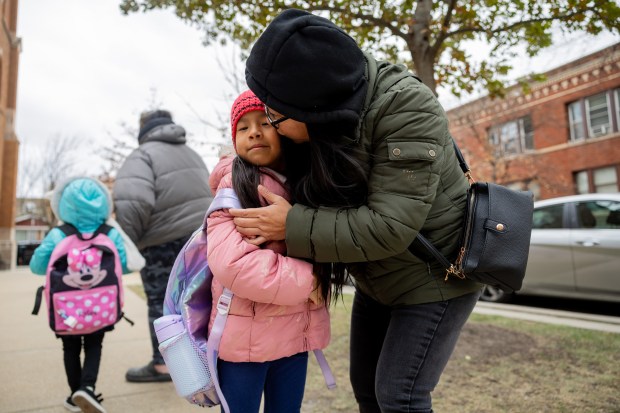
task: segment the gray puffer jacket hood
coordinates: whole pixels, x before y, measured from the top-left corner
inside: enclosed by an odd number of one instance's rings
[[[157,126],[139,138],[140,146],[129,155],[117,175],[113,192],[117,220],[124,230],[140,249],[169,242],[189,235],[201,225],[205,213],[212,199],[208,183],[209,173],[203,160],[197,153],[186,145],[185,129],[178,125],[172,123]]]
[[[171,124],[162,125],[153,129],[148,132],[143,136],[139,138],[139,143],[142,144],[151,141],[159,141],[173,143],[186,143],[186,133],[185,129],[181,126],[176,124],[171,123]]]

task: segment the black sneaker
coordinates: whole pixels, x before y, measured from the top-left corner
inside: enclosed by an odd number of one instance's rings
[[[71,412],[78,413],[82,412],[81,408],[79,407],[72,401],[71,397],[72,396],[68,397],[67,398],[63,404],[66,409]]]
[[[83,413],[106,413],[106,411],[101,404],[103,400],[102,395],[94,393],[94,388],[90,387],[84,387],[77,391],[73,394],[71,399],[75,405],[79,407]]]
[[[154,361],[152,361],[144,366],[136,368],[130,368],[126,373],[126,380],[129,382],[167,382],[171,381],[171,376],[167,373],[160,373],[155,369],[155,365]]]

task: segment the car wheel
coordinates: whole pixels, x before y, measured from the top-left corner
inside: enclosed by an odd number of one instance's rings
[[[510,301],[512,297],[512,294],[507,293],[500,289],[496,287],[488,286],[488,285],[484,287],[480,300],[488,302],[495,302],[497,303]]]

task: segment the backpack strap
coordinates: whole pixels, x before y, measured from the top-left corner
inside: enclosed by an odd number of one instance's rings
[[[223,411],[227,413],[231,411],[222,392],[220,385],[217,372],[217,362],[220,344],[234,292],[225,288],[217,303],[217,313],[207,340],[207,357],[208,361],[207,365],[222,407]],[[233,188],[223,188],[218,190],[205,215],[203,228],[206,228],[208,216],[214,211],[227,208],[243,208]]]
[[[324,377],[325,382],[328,389],[332,389],[336,388],[336,382],[323,351],[319,349],[313,350],[313,351],[318,363]]]
[[[63,225],[56,227],[63,232],[66,236],[75,235],[81,240],[85,240],[82,234],[77,229],[74,225],[68,223],[64,223]],[[98,234],[108,234],[112,227],[104,223],[98,227],[89,239],[95,238]]]
[[[230,410],[221,389],[217,372],[217,362],[220,343],[228,315],[232,299],[234,294],[231,290],[224,288],[223,294],[219,297],[216,308],[218,310],[207,341],[207,348],[208,368],[223,409],[226,413],[230,412]]]
[[[35,303],[31,314],[33,315],[37,315],[40,309],[41,304],[42,300],[42,295],[44,291],[45,286],[40,286],[37,290],[35,299]]]
[[[223,188],[218,190],[215,197],[211,203],[207,211],[205,219],[206,224],[206,219],[213,211],[221,209],[229,208],[242,209],[239,199],[233,188]]]
[[[92,238],[95,238],[97,235],[102,234],[107,235],[113,227],[104,223],[103,223],[96,229],[92,236]]]
[[[71,224],[67,223],[64,223],[63,225],[56,227],[60,230],[66,235],[64,236],[77,235],[81,240],[81,235],[77,228]]]

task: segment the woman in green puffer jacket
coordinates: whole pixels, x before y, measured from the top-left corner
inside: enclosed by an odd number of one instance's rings
[[[336,284],[342,283],[346,272],[354,277],[356,289],[351,320],[350,378],[360,412],[432,412],[431,395],[453,350],[461,330],[477,301],[482,286],[469,280],[445,277],[445,269],[412,243],[419,231],[448,257],[455,258],[465,205],[468,184],[458,165],[444,112],[432,92],[402,66],[377,61],[360,50],[355,41],[330,21],[303,11],[291,9],[284,12],[273,20],[253,47],[246,66],[246,79],[249,87],[265,104],[269,121],[284,137],[309,146],[310,166],[292,190],[297,203],[293,206],[262,188],[258,188],[273,204],[261,209],[231,210],[239,230],[244,235],[258,237],[248,242],[285,239],[289,256],[314,260],[320,271],[333,271]]]

